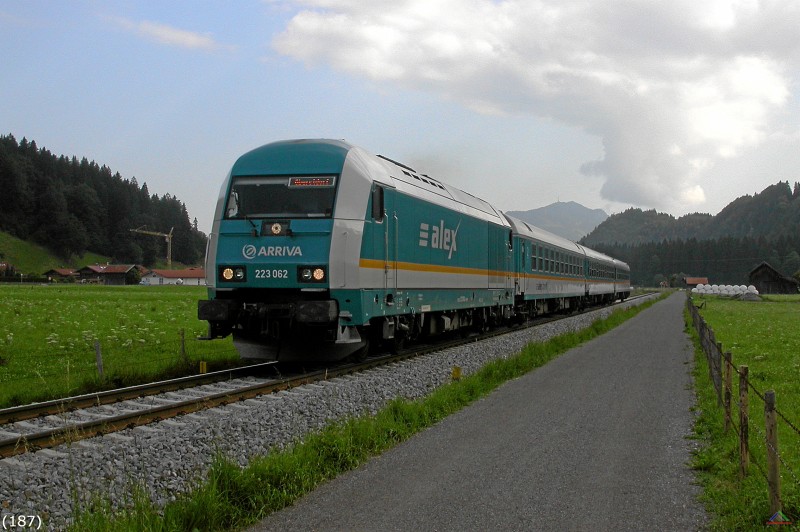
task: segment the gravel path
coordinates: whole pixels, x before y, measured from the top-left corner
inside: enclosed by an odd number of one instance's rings
[[[322,486],[294,505],[265,519],[250,532],[282,530],[435,530],[439,531],[488,530],[697,530],[708,521],[696,498],[699,491],[688,468],[693,398],[690,373],[694,350],[683,330],[684,294],[675,294],[610,332],[505,385],[490,395],[360,468]]]
[[[100,495],[120,504],[128,500],[133,486],[143,486],[160,505],[170,501],[202,479],[217,451],[227,454],[244,466],[253,455],[266,454],[270,448],[285,445],[333,421],[378,410],[394,397],[420,398],[449,380],[453,365],[461,366],[463,374],[473,373],[491,359],[513,355],[529,342],[542,341],[567,332],[584,328],[597,319],[610,313],[610,308],[597,311],[479,343],[447,350],[395,365],[251,400],[71,444],[0,460],[0,512],[4,515],[36,515],[45,519],[49,530],[61,530],[69,520],[76,502],[83,505]],[[640,299],[627,305],[642,303]]]

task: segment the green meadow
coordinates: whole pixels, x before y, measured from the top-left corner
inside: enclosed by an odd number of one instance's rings
[[[100,389],[134,384],[179,374],[197,373],[200,360],[208,361],[210,369],[239,363],[231,340],[199,341],[195,338],[206,334],[206,323],[197,319],[197,300],[206,298],[205,287],[169,286],[158,287],[134,286],[117,287],[71,284],[33,285],[4,285],[0,286],[0,407],[90,392]],[[99,376],[95,345],[99,341],[102,356],[103,378]]]
[[[783,462],[781,466],[783,513],[794,523],[800,522],[800,435],[795,428],[800,426],[800,314],[800,296],[766,296],[762,302],[750,302],[718,297],[695,297],[694,304],[702,307],[700,313],[715,332],[717,341],[722,343],[723,351],[730,352],[735,367],[748,366],[751,385],[762,394],[768,390],[775,390],[777,408],[794,427],[782,419],[778,421],[779,451]],[[724,433],[723,415],[709,378],[705,356],[698,355],[695,373],[699,415],[695,430],[703,446],[696,454],[693,465],[699,473],[707,506],[715,515],[713,530],[743,530],[762,529],[770,517],[767,486],[762,470],[766,471],[766,453],[764,403],[754,392],[750,392],[748,416],[750,420],[749,440],[751,464],[747,477],[739,479],[738,437],[734,428]],[[738,398],[738,376],[734,373],[732,388],[732,416],[737,426],[739,417]]]

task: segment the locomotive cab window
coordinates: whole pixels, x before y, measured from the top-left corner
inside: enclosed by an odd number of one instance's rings
[[[254,177],[250,176],[234,177],[226,208],[226,218],[232,219],[243,218],[262,218],[275,217],[298,218],[327,218],[332,216],[335,196],[336,176],[327,175],[323,176],[308,176]]]

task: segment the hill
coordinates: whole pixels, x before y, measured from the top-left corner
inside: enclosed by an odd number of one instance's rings
[[[27,276],[38,276],[51,269],[62,268],[80,268],[89,264],[103,264],[109,261],[110,257],[89,253],[79,256],[73,256],[70,260],[66,261],[58,257],[46,248],[42,246],[24,241],[0,230],[0,262],[7,262],[14,266],[15,270]]]
[[[695,213],[676,218],[668,214],[632,208],[609,217],[580,242],[591,247],[602,244],[635,245],[666,240],[709,240],[725,238],[763,238],[770,241],[793,236],[800,224],[800,183],[795,183],[793,190],[786,181],[765,188],[761,193],[739,197],[728,205],[718,215]]]
[[[609,217],[602,209],[589,209],[575,202],[569,202],[559,202],[543,207],[526,211],[506,211],[509,215],[527,222],[560,236],[576,241],[588,234]]]
[[[779,182],[756,194],[743,196],[733,201],[715,216],[695,213],[678,218],[651,210],[631,209],[610,217],[580,242],[630,264],[632,280],[635,284],[656,285],[666,280],[677,286],[683,277],[707,277],[712,284],[749,284],[749,273],[763,261],[785,275],[800,277],[800,182],[791,189],[788,182]]]
[[[165,255],[163,240],[131,233],[130,229],[146,227],[151,231],[168,233],[173,229],[172,252],[174,260],[187,264],[197,264],[203,257],[207,236],[198,230],[196,221],[191,223],[185,205],[170,193],[162,196],[150,195],[146,182],[140,187],[135,178],[126,179],[106,166],[84,158],[58,156],[24,138],[19,143],[12,135],[0,136],[0,189],[2,196],[0,203],[0,229],[20,239],[44,246],[68,263],[74,256],[81,256],[89,251],[109,257],[115,262],[143,264],[149,266]]]

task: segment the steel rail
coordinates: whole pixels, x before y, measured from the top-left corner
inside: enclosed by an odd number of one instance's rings
[[[220,382],[232,378],[239,373],[247,373],[257,369],[272,366],[275,362],[267,362],[197,375],[193,375],[116,389],[46,401],[2,409],[0,409],[0,426],[15,422],[53,414],[62,414],[66,411],[113,403],[130,399],[193,387],[199,385]]]

